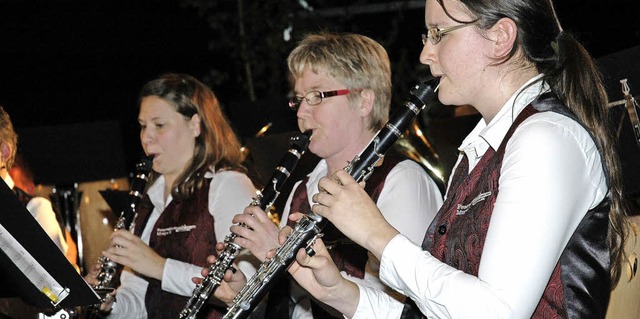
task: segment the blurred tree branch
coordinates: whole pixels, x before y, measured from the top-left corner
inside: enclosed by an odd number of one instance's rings
[[[246,100],[252,101],[271,94],[284,94],[283,89],[287,89],[286,82],[286,71],[284,60],[293,44],[285,38],[285,33],[290,27],[294,12],[298,8],[297,1],[293,0],[272,1],[216,0],[180,0],[183,6],[196,8],[201,16],[207,21],[211,30],[210,49],[214,56],[219,56],[223,59],[204,81],[213,86],[230,85],[229,80],[237,87],[241,87],[243,92],[235,92],[246,95]]]
[[[183,6],[195,8],[208,23],[211,30],[210,45],[212,56],[221,60],[204,80],[211,86],[224,87],[233,92],[222,90],[222,94],[232,94],[232,100],[256,101],[266,97],[280,96],[284,97],[290,89],[287,79],[286,56],[305,33],[318,31],[351,32],[364,34],[380,42],[387,50],[391,59],[394,89],[393,106],[402,102],[417,78],[428,73],[427,69],[419,64],[418,57],[421,49],[420,36],[424,29],[424,1],[407,0],[399,1],[367,0],[355,0],[347,4],[338,0],[291,0],[269,1],[221,0],[180,0]]]

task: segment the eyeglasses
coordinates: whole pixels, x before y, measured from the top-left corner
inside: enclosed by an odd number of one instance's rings
[[[467,27],[476,24],[474,23],[468,23],[464,24],[458,25],[443,29],[440,29],[436,27],[428,28],[426,33],[424,33],[421,35],[423,46],[427,44],[427,40],[434,45],[438,44],[446,34],[461,28]]]
[[[322,92],[320,91],[309,91],[302,97],[297,96],[293,97],[289,100],[289,106],[293,111],[297,111],[301,104],[303,99],[311,106],[321,103],[323,99],[328,97],[344,95],[348,94],[352,92],[358,91],[361,89],[351,89],[353,90],[345,89],[329,91]]]

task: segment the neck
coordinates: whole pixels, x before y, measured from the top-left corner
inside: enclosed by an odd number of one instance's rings
[[[173,176],[163,175],[164,179],[164,191],[163,195],[165,201],[165,203],[171,193],[172,189],[173,189],[173,185],[175,181],[175,176]]]
[[[515,69],[511,68],[499,72],[499,80],[488,83],[495,83],[494,87],[483,91],[489,94],[480,100],[485,101],[473,106],[475,106],[484,119],[485,123],[489,123],[512,96],[519,89],[528,81],[539,74],[533,67]]]
[[[366,148],[377,132],[366,131],[361,137],[357,139],[357,142],[353,143],[353,146],[347,148],[335,156],[329,158],[325,158],[327,165],[327,174],[330,175],[339,170],[343,169],[353,160],[355,156],[359,154]]]

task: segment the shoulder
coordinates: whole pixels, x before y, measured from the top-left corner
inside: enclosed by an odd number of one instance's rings
[[[217,188],[234,189],[238,190],[243,189],[251,191],[255,191],[255,187],[248,176],[243,172],[232,170],[218,170],[212,174],[211,187],[212,189]]]
[[[430,189],[434,192],[441,192],[440,188],[438,184],[431,175],[427,172],[425,167],[410,159],[405,159],[396,164],[390,171],[385,180],[385,184],[404,185],[419,187],[423,189]]]
[[[52,206],[51,202],[47,199],[43,197],[38,196],[33,196],[27,205],[38,209],[43,209],[52,210]]]
[[[410,159],[405,159],[398,162],[389,172],[387,176],[387,180],[395,178],[400,178],[405,179],[412,180],[421,179],[419,180],[427,179],[431,179],[425,168],[416,162]]]
[[[597,151],[595,143],[592,137],[585,127],[573,119],[555,112],[547,111],[533,115],[522,123],[515,131],[512,138],[509,143],[514,144],[527,145],[527,147],[537,152],[554,151],[559,149],[555,148],[567,147],[576,148],[586,155]]]
[[[542,112],[532,116],[523,122],[516,130],[506,145],[503,166],[503,171],[516,172],[516,177],[525,174],[535,175],[540,178],[563,175],[568,176],[573,175],[577,178],[588,179],[592,185],[597,183],[597,187],[604,188],[606,185],[601,153],[591,135],[581,124],[566,116],[553,112]],[[509,170],[514,167],[515,171]]]

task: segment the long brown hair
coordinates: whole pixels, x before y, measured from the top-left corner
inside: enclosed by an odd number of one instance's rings
[[[166,74],[145,84],[139,95],[138,104],[147,96],[156,96],[166,101],[187,119],[191,119],[193,115],[198,114],[201,120],[200,135],[196,137],[194,153],[190,163],[177,179],[172,187],[172,196],[177,199],[189,198],[196,190],[201,188],[205,180],[204,173],[211,168],[215,170],[219,169],[245,171],[242,165],[244,155],[241,150],[241,144],[223,113],[215,95],[208,87],[193,77],[185,74]],[[156,174],[152,174],[152,181],[157,178]]]

